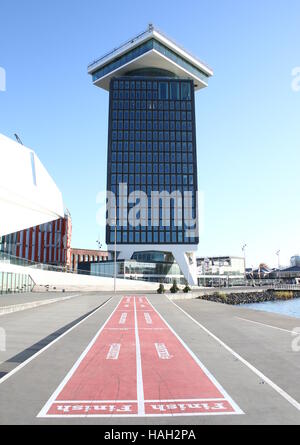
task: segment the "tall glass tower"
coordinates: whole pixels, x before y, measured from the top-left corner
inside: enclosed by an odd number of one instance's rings
[[[188,282],[192,285],[197,284],[197,268],[195,254],[199,245],[197,198],[198,185],[195,110],[195,91],[207,86],[208,79],[214,72],[150,25],[148,30],[91,64],[87,70],[92,76],[94,85],[110,91],[108,145],[108,166],[107,187],[109,199],[106,238],[109,251],[113,252],[117,245],[118,259],[129,259],[144,252],[148,258],[150,251],[154,258],[160,255],[174,258],[179,265]]]

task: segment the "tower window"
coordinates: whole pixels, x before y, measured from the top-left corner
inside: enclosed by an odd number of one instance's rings
[[[159,85],[159,100],[168,100],[168,83],[166,82],[160,82]]]

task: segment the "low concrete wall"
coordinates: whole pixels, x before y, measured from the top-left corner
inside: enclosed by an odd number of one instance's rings
[[[64,290],[67,292],[74,291],[114,291],[114,278],[99,277],[86,275],[81,275],[58,272],[46,271],[38,269],[20,266],[17,266],[6,263],[0,263],[0,271],[15,273],[29,274],[36,285],[34,291],[41,291],[49,289],[51,291],[55,290],[59,291]],[[127,280],[117,279],[117,291],[156,291],[159,285],[159,284],[133,280]]]
[[[171,300],[175,300],[173,301],[179,300],[183,300],[198,299],[199,297],[199,292],[182,293],[180,292],[175,294],[170,293],[166,293],[165,296]]]
[[[17,312],[24,311],[30,309],[55,303],[69,300],[78,297],[78,295],[74,295],[72,296],[67,296],[67,297],[51,299],[34,301],[32,302],[24,303],[13,305],[0,307],[0,317],[3,315],[11,314]]]

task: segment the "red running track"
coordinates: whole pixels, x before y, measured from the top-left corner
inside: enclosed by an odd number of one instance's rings
[[[38,417],[104,417],[185,416],[243,414],[240,409],[183,341],[152,306],[146,297],[132,297],[123,298],[113,313],[83,353],[42,410]]]

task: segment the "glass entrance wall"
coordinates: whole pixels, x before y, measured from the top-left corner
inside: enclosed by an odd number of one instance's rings
[[[134,260],[121,260],[116,263],[116,268],[117,278],[123,279],[147,281],[159,283],[172,283],[174,279],[179,284],[185,284],[185,280],[183,275],[180,270],[179,266],[175,263],[151,262],[142,262]],[[102,263],[91,263],[91,275],[114,278],[115,265],[113,261]]]
[[[15,293],[21,293],[32,292],[34,285],[34,283],[30,276],[26,274],[20,274],[5,272],[0,272],[0,295],[4,294]]]

